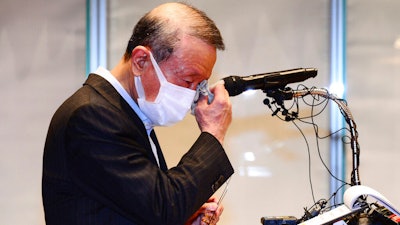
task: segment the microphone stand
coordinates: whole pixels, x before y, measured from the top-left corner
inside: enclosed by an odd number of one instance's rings
[[[400,211],[386,198],[383,195],[371,188],[361,185],[359,174],[360,154],[360,147],[358,143],[358,134],[356,124],[345,100],[341,99],[330,93],[325,89],[317,88],[298,90],[293,90],[288,87],[283,87],[275,89],[264,90],[267,96],[263,103],[272,109],[271,104],[276,104],[277,108],[272,115],[277,115],[280,111],[287,121],[298,119],[298,112],[289,112],[284,105],[284,101],[309,95],[314,96],[320,96],[326,99],[334,101],[337,105],[341,113],[344,117],[349,128],[351,141],[350,143],[352,151],[353,166],[351,176],[351,187],[345,191],[343,204],[338,207],[309,218],[304,217],[298,220],[290,218],[284,218],[286,223],[282,223],[275,217],[269,220],[280,222],[275,224],[317,225],[326,224],[332,224],[338,222],[337,224],[358,224],[366,220],[370,222],[377,221],[383,221],[383,224],[400,224]],[[368,205],[367,196],[374,198],[377,202]],[[261,221],[263,225],[270,225],[267,217],[263,217]],[[274,99],[271,103],[267,97]]]
[[[352,158],[352,162],[353,166],[351,176],[351,185],[361,185],[359,174],[360,154],[360,148],[358,142],[358,133],[356,128],[356,124],[352,115],[348,107],[346,102],[342,99],[337,98],[336,96],[330,93],[325,89],[316,88],[299,90],[294,90],[288,87],[282,89],[280,88],[276,89],[264,90],[267,96],[274,99],[273,103],[278,105],[282,108],[277,108],[273,114],[273,116],[277,114],[282,109],[282,115],[286,116],[285,119],[287,122],[293,120],[297,118],[297,113],[293,113],[289,114],[288,110],[284,108],[283,101],[295,98],[303,97],[309,95],[316,96],[314,95],[320,96],[333,101],[337,104],[341,113],[344,117],[349,128],[350,132],[351,140]],[[264,103],[270,107],[270,102],[268,98],[264,99]]]

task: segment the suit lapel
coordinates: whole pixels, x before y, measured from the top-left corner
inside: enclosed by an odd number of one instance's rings
[[[139,117],[129,105],[123,98],[110,83],[100,76],[96,74],[90,74],[84,85],[88,85],[93,88],[109,102],[115,107],[125,113],[128,113],[128,116],[132,118],[137,126],[140,126],[140,130],[142,135],[142,138],[145,139],[147,144],[146,149],[148,149],[148,154],[153,162],[157,165],[157,163],[153,153],[151,147],[145,127],[143,123]],[[159,158],[160,167],[163,171],[167,170],[167,166],[155,133],[152,131],[153,135],[151,137],[157,149],[157,153]]]
[[[146,130],[141,120],[131,107],[129,105],[110,83],[100,76],[96,74],[90,74],[84,85],[88,85],[92,87],[109,102],[115,107],[122,111],[123,112],[128,114],[135,122],[135,124],[140,124],[141,128],[140,130],[146,133]]]

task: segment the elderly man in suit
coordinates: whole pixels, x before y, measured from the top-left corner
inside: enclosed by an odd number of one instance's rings
[[[206,211],[213,211],[215,216],[210,224],[216,224],[222,211],[222,206],[218,206],[215,199],[210,197],[234,172],[223,147],[224,138],[231,121],[231,105],[228,94],[223,85],[219,84],[212,89],[215,99],[210,103],[205,95],[198,100],[194,113],[201,133],[196,141],[183,157],[177,166],[168,169],[154,131],[153,127],[173,124],[183,119],[192,104],[198,84],[210,78],[216,59],[216,49],[224,50],[224,45],[220,33],[213,21],[201,11],[185,3],[167,3],[159,6],[144,15],[134,28],[125,53],[121,60],[111,71],[101,68],[89,75],[84,85],[61,105],[54,115],[50,124],[44,150],[43,165],[42,192],[46,223],[52,225],[162,225],[198,224],[211,221],[204,217]]]

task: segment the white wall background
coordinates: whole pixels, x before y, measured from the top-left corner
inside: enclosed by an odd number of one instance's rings
[[[398,117],[400,110],[399,90],[400,80],[400,27],[398,23],[400,16],[400,1],[383,0],[378,2],[371,0],[366,1],[360,0],[350,0],[348,5],[348,100],[358,124],[359,138],[361,149],[361,175],[362,183],[375,189],[386,195],[388,199],[400,207],[400,183],[396,178],[400,172],[400,165],[398,161],[400,157],[400,124]]]
[[[27,225],[33,225],[44,224],[43,212],[41,198],[41,182],[42,158],[45,136],[52,115],[61,102],[83,83],[85,76],[85,1],[76,0],[62,1],[33,0],[27,1],[1,0],[0,5],[0,66],[1,70],[0,79],[0,150],[1,154],[0,163],[0,224]]]
[[[0,67],[2,71],[0,87],[0,150],[2,156],[0,160],[0,224],[43,225],[44,221],[41,200],[41,164],[44,141],[51,116],[60,103],[84,82],[85,76],[85,1],[49,1],[39,0],[23,1],[1,0],[0,5]],[[361,182],[381,192],[395,204],[400,205],[399,191],[400,183],[395,177],[400,171],[398,164],[399,150],[400,124],[397,119],[399,106],[397,86],[400,82],[400,50],[396,41],[400,37],[399,16],[400,2],[395,0],[381,0],[378,5],[374,0],[348,0],[347,55],[348,88],[347,97],[358,127],[361,150]],[[226,140],[226,148],[236,170],[224,201],[225,211],[220,225],[259,224],[260,217],[286,215],[303,216],[303,207],[310,207],[312,203],[308,172],[308,156],[305,142],[293,124],[280,121],[262,103],[264,96],[262,92],[257,92],[253,95],[242,95],[232,98],[234,118]],[[329,79],[329,1],[309,0],[293,1],[253,0],[245,2],[224,0],[190,1],[213,18],[224,36],[227,50],[220,53],[214,72],[214,81],[231,74],[245,75],[299,67],[315,67],[319,69],[318,77],[303,83],[308,86],[327,87]],[[127,0],[109,0],[109,68],[113,67],[122,55],[134,24],[146,11],[165,1]],[[159,128],[157,132],[170,167],[174,166],[199,134],[193,116],[188,116],[183,122],[171,128]],[[311,145],[312,180],[316,199],[328,198],[328,174],[321,164],[316,151],[311,128],[304,125],[303,130],[308,137]],[[328,131],[328,112],[319,119],[320,130]],[[328,155],[327,142],[322,142],[320,147],[324,160]],[[256,161],[244,161],[244,152],[253,152]],[[260,176],[251,176],[255,170]]]

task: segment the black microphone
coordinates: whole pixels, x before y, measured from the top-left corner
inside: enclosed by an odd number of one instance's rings
[[[231,76],[223,78],[225,87],[229,94],[229,96],[235,96],[240,94],[245,91],[250,90],[260,89],[264,91],[271,89],[276,89],[280,88],[283,89],[287,84],[291,83],[295,83],[303,81],[311,77],[316,77],[318,70],[315,68],[297,68],[295,69],[285,70],[281,71],[273,72],[258,74],[247,76]]]

